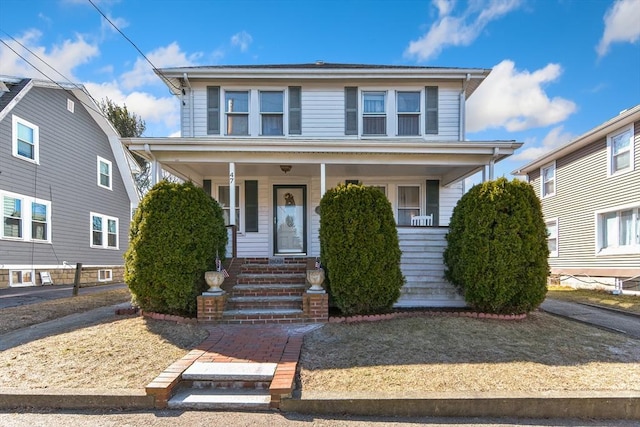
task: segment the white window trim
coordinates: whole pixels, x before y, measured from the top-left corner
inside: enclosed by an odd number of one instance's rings
[[[283,89],[276,88],[272,89],[262,89],[258,90],[258,103],[259,125],[259,136],[270,137],[275,137],[273,138],[281,137],[287,135],[287,129],[285,129],[285,118],[286,114],[285,113],[287,105],[286,100],[288,92]],[[281,93],[282,97],[282,112],[263,112],[261,108],[262,96],[263,92]],[[262,132],[263,128],[263,115],[280,115],[282,118],[282,134],[269,135]]]
[[[9,270],[9,287],[31,286],[35,285],[35,270],[29,269],[13,269]],[[16,271],[20,271],[22,276],[25,273],[30,273],[31,277],[32,280],[30,282],[26,282],[22,281],[19,283],[14,283],[13,280],[13,273]]]
[[[52,220],[51,202],[46,200],[40,199],[6,191],[0,191],[0,219],[4,222],[4,197],[6,196],[21,200],[23,213],[22,220],[22,237],[18,238],[4,235],[4,223],[0,228],[0,240],[27,242],[52,244]],[[35,203],[45,205],[47,209],[47,213],[46,222],[48,230],[47,235],[47,239],[34,239],[32,235],[32,204]]]
[[[12,155],[17,158],[35,164],[39,164],[39,127],[15,115],[12,115]],[[33,131],[33,142],[34,158],[32,159],[18,154],[18,124],[31,128]]]
[[[595,211],[594,215],[595,242],[595,255],[598,256],[619,255],[636,254],[640,254],[640,245],[638,242],[638,236],[636,236],[636,243],[631,245],[625,246],[608,247],[606,248],[603,247],[601,224],[601,217],[603,214],[627,210],[634,210],[636,233],[640,232],[640,204],[636,203],[633,203]]]
[[[392,106],[391,101],[390,91],[386,89],[364,87],[358,89],[359,101],[359,123],[360,135],[364,138],[377,138],[389,136],[391,130],[390,129],[389,112]],[[364,106],[365,95],[371,93],[384,93],[384,105],[385,111],[382,113],[365,113]],[[375,117],[378,116],[384,116],[385,120],[385,134],[368,134],[364,133],[364,121],[365,117]]]
[[[100,282],[106,282],[113,281],[113,277],[112,270],[110,269],[101,269],[97,271],[98,278],[96,279]],[[102,279],[101,276],[101,272],[104,277]]]
[[[75,108],[75,104],[73,100],[69,99],[67,99],[67,109],[70,113],[74,113]]]
[[[559,220],[556,216],[556,218],[551,218],[547,220],[545,220],[545,226],[551,223],[555,223],[555,229],[556,231],[554,236],[549,235],[546,239],[553,238],[556,240],[556,251],[550,251],[549,256],[550,257],[559,257]]]
[[[222,127],[225,136],[242,138],[251,137],[253,134],[252,116],[253,104],[255,98],[258,103],[257,97],[251,93],[255,91],[245,88],[236,88],[231,87],[227,88],[221,88],[221,98],[222,106],[221,110],[223,121]],[[228,112],[226,96],[227,92],[246,92],[248,96],[247,112]],[[247,134],[229,134],[228,129],[228,115],[236,116],[245,115],[247,118]]]
[[[634,132],[634,124],[632,123],[623,128],[611,133],[607,135],[607,177],[618,176],[630,172],[634,171],[635,167],[634,160],[635,155],[634,150],[634,143],[635,139]],[[613,172],[613,138],[625,132],[630,132],[630,164],[628,168],[618,171]]]
[[[556,194],[557,174],[556,162],[554,161],[542,166],[540,169],[540,191],[541,199],[554,196]],[[549,168],[553,168],[553,189],[551,193],[545,194],[545,184],[544,171]]]
[[[113,171],[112,162],[104,158],[97,156],[97,184],[99,187],[107,189],[112,191],[113,183]],[[101,180],[101,168],[100,170],[101,163],[107,164],[109,168],[109,186],[102,185]]]
[[[425,94],[424,93],[424,89],[416,89],[406,88],[408,89],[396,90],[394,95],[395,97],[395,113],[396,136],[400,138],[414,138],[419,137],[423,135],[423,107]],[[419,112],[399,112],[398,101],[399,97],[399,93],[415,93],[417,92],[420,98],[419,103]],[[403,115],[418,115],[418,133],[415,135],[399,135],[399,118]]]
[[[89,242],[91,248],[96,248],[114,250],[119,250],[119,219],[115,217],[108,216],[100,213],[90,212],[89,231]],[[102,217],[102,232],[103,234],[102,245],[93,245],[93,217]],[[116,224],[116,246],[108,246],[108,220],[115,220]]]
[[[240,224],[236,224],[238,234],[245,234],[245,223],[244,219],[245,211],[245,205],[244,182],[242,181],[237,181],[234,185],[238,187],[239,196],[235,199],[239,209],[239,220]],[[220,187],[229,187],[229,183],[219,183],[214,184],[215,191],[214,196],[213,194],[214,199],[220,203],[218,200],[219,190]],[[219,205],[223,208],[222,204]]]

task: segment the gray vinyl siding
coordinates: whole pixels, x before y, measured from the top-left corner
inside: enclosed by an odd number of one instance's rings
[[[596,228],[595,211],[640,202],[640,122],[635,122],[634,147],[635,170],[618,176],[607,177],[607,150],[605,137],[556,160],[556,195],[542,199],[543,212],[546,219],[558,218],[558,240],[559,256],[548,258],[551,268],[640,268],[640,255],[636,254],[622,255],[596,256]],[[540,181],[539,170],[529,175],[536,194],[540,195]]]
[[[130,218],[130,202],[106,135],[90,116],[81,102],[70,93],[63,90],[34,87],[26,95],[0,123],[0,156],[2,163],[0,178],[0,189],[26,196],[42,198],[51,202],[51,244],[0,240],[0,265],[60,265],[65,261],[72,265],[79,262],[85,265],[122,265],[124,253],[127,247]],[[12,156],[12,118],[13,114],[39,127],[39,152],[40,164],[36,165]],[[118,218],[119,250],[90,248],[91,225],[90,212]],[[97,155],[112,162],[112,191],[97,186]],[[67,98],[75,101],[75,113],[70,113],[67,109]]]

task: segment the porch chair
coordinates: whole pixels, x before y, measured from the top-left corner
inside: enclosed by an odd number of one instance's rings
[[[411,218],[411,226],[432,226],[433,224],[433,214],[429,214],[431,215],[413,216]]]

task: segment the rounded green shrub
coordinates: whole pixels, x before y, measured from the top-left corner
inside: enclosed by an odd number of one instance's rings
[[[519,180],[510,181],[502,178],[474,186],[460,199],[453,212],[447,236],[447,247],[444,253],[445,273],[447,279],[461,290],[468,305],[479,311],[502,314],[520,314],[532,311],[541,304],[546,295],[546,282],[549,271],[548,259],[547,233],[539,200],[530,184]]]
[[[125,255],[125,280],[133,296],[134,302],[144,310],[170,314],[194,316],[196,312],[196,297],[208,288],[204,280],[204,272],[215,269],[216,252],[223,259],[227,240],[227,236],[222,210],[218,203],[209,196],[200,188],[189,182],[180,184],[163,181],[154,186],[144,197],[135,213],[131,226],[129,247]]]
[[[348,315],[378,313],[388,311],[399,297],[404,278],[400,269],[400,251],[396,227],[391,206],[385,195],[376,188],[350,184],[339,186],[326,192],[320,203],[320,228],[321,260],[326,272],[326,285],[333,302],[342,313]]]

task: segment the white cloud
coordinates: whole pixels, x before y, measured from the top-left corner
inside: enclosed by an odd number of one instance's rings
[[[123,18],[115,18],[107,14],[109,22],[103,16],[101,19],[101,26],[100,31],[103,38],[105,38],[107,34],[119,34],[118,30],[122,30],[130,25],[127,20]],[[114,28],[114,24],[116,28]]]
[[[606,55],[611,44],[615,42],[623,42],[636,43],[640,38],[640,0],[617,0],[607,11],[604,17],[605,27],[603,35],[596,49],[599,57]]]
[[[48,51],[45,47],[37,45],[42,33],[38,30],[33,29],[27,31],[21,36],[15,38],[19,43],[8,38],[2,40],[12,48],[10,50],[4,43],[0,44],[0,74],[11,75],[21,77],[28,77],[47,80],[47,76],[55,81],[64,82],[67,78],[74,82],[78,81],[72,71],[78,66],[89,62],[100,54],[98,45],[88,43],[81,35],[76,34],[75,39],[66,39],[60,44],[52,46]],[[20,44],[27,48],[23,48]]]
[[[509,60],[504,60],[493,68],[491,73],[467,101],[467,132],[475,132],[491,128],[503,128],[510,132],[551,125],[563,121],[577,109],[574,102],[559,97],[549,98],[545,92],[543,86],[558,79],[563,71],[558,64],[549,64],[545,67],[533,72],[516,70],[513,62]]]
[[[421,62],[437,56],[446,46],[468,46],[474,41],[491,21],[498,19],[521,6],[523,0],[479,0],[468,3],[466,9],[458,16],[453,16],[452,12],[456,1],[432,0],[433,6],[438,9],[438,19],[431,26],[428,32],[417,40],[410,42],[408,47],[405,51],[405,56],[411,58],[415,57]]]
[[[245,31],[243,31],[236,34],[231,37],[231,45],[239,47],[241,52],[246,52],[253,40],[252,36]]]
[[[573,140],[577,136],[569,132],[563,132],[563,126],[557,126],[550,130],[548,134],[543,138],[541,146],[529,147],[527,146],[535,142],[526,142],[523,146],[525,148],[518,152],[509,159],[513,161],[531,161]]]

